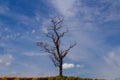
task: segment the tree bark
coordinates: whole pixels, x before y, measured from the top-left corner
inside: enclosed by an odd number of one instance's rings
[[[63,65],[63,60],[62,57],[60,61],[59,72],[59,76],[63,76],[63,70],[62,63]]]

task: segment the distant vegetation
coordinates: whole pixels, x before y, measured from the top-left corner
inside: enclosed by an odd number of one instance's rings
[[[35,78],[31,78],[23,77],[25,78],[13,77],[4,77],[0,78],[0,80],[106,80],[104,79],[98,79],[84,78],[75,77],[73,76],[69,77],[63,76],[65,77],[56,76],[58,77],[45,77]]]

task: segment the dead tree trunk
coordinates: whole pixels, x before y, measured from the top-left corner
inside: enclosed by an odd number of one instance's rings
[[[65,33],[69,32],[67,30],[65,31],[60,30],[64,27],[63,26],[62,23],[64,18],[62,17],[56,17],[58,18],[53,18],[51,21],[53,25],[52,27],[48,28],[48,33],[46,33],[46,36],[51,39],[51,43],[53,43],[53,45],[52,46],[46,43],[42,42],[37,42],[37,45],[46,52],[50,53],[51,60],[52,60],[55,66],[59,68],[59,76],[63,76],[63,69],[62,64],[63,66],[63,60],[68,53],[70,49],[74,47],[76,44],[76,43],[71,45],[66,49],[65,50],[61,49],[61,40],[63,36],[64,38]]]
[[[59,76],[63,76],[63,66],[62,68],[63,63],[63,59],[61,58],[60,62],[59,71]]]

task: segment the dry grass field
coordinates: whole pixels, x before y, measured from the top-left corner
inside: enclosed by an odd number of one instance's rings
[[[0,80],[105,80],[103,79],[95,79],[85,78],[73,77],[75,76],[67,77],[62,77],[56,76],[58,77],[46,77],[34,78],[22,77],[24,78],[16,77],[4,77],[0,78]]]

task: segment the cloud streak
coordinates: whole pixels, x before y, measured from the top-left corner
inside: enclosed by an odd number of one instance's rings
[[[103,63],[104,65],[106,60],[107,61],[111,63],[113,60],[113,62],[117,60],[116,59],[112,58],[116,56],[114,54],[110,54],[108,55],[108,53],[111,48],[111,46],[107,45],[110,43],[105,43],[105,42],[109,36],[114,35],[119,33],[116,33],[117,29],[114,29],[106,28],[105,24],[110,22],[108,21],[114,21],[119,20],[119,13],[118,9],[119,5],[118,3],[120,3],[119,0],[116,1],[116,2],[112,0],[103,0],[96,2],[90,0],[86,1],[82,0],[76,1],[78,0],[69,0],[69,2],[64,2],[59,0],[55,1],[51,1],[53,5],[59,13],[59,14],[64,15],[67,21],[65,23],[69,25],[70,33],[72,38],[69,37],[69,41],[75,39],[78,44],[77,47],[68,54],[68,58],[74,61],[81,61],[94,68],[96,67],[101,69],[100,70],[94,69],[89,71],[94,72],[97,74],[96,77],[101,77],[98,75],[104,76],[104,78],[107,78],[108,76],[115,77],[114,73],[118,72],[116,71],[107,71],[114,74],[113,75],[102,75],[105,73],[100,71],[104,67],[98,67]],[[104,62],[104,60],[103,57],[109,55],[109,59],[108,56]],[[73,67],[74,65],[70,65],[68,66],[74,68]],[[100,64],[96,64],[98,60]],[[115,62],[117,64],[116,66],[117,68],[118,64],[119,63]],[[107,25],[110,27],[110,26],[108,23]],[[97,59],[97,61],[93,61]],[[107,63],[107,67],[109,67]],[[118,67],[117,69],[119,70]],[[120,74],[115,74],[118,75]],[[117,27],[119,27],[118,25]],[[67,40],[66,38],[65,40]],[[67,66],[69,65],[65,65]],[[95,5],[92,5],[93,4]]]
[[[64,15],[66,17],[71,17],[75,16],[75,8],[73,7],[76,0],[68,0],[64,1],[56,0],[51,0],[51,2],[56,9],[57,9],[60,14],[61,12],[61,15]]]
[[[50,21],[48,18],[48,15],[63,15],[65,18],[65,28],[67,27],[69,30],[69,34],[66,34],[66,38],[62,38],[65,42],[65,44],[69,44],[73,42],[77,42],[77,46],[72,50],[71,51],[66,58],[72,61],[72,63],[64,63],[63,65],[64,69],[69,69],[82,67],[82,65],[76,64],[73,62],[78,62],[83,64],[86,67],[83,67],[83,73],[89,73],[93,72],[97,74],[95,75],[91,75],[90,77],[96,76],[97,77],[118,77],[120,64],[118,56],[119,56],[119,42],[117,42],[120,32],[119,29],[120,12],[119,10],[120,6],[119,5],[120,1],[119,0],[113,1],[115,0],[102,0],[98,1],[94,0],[86,0],[88,1],[82,0],[64,0],[66,1],[58,0],[52,0],[42,5],[46,5],[52,7],[54,13],[52,14],[47,13],[46,8],[42,9],[36,6],[37,10],[32,10],[33,15],[32,16],[21,13],[18,12],[13,10],[14,8],[10,6],[14,4],[12,4],[0,5],[0,15],[2,16],[0,20],[0,50],[3,54],[7,53],[11,53],[5,55],[1,55],[0,64],[11,66],[13,61],[12,57],[9,56],[14,53],[16,59],[20,58],[16,56],[20,56],[25,58],[26,56],[26,61],[32,58],[40,57],[43,54],[39,54],[37,50],[40,50],[36,47],[35,42],[42,40],[45,41],[43,36],[42,33],[47,33],[47,28],[45,27],[51,26]],[[21,64],[23,69],[23,65],[25,67],[30,67],[27,65]],[[110,38],[109,37],[115,38],[117,40],[115,41]],[[13,71],[14,74],[20,71]],[[28,70],[27,74],[31,75]],[[8,60],[4,60],[7,56]],[[7,16],[7,19],[2,18]],[[51,72],[50,71],[49,75],[53,73]],[[117,46],[113,43],[117,43]],[[40,11],[36,11],[39,9],[40,9]],[[18,55],[18,51],[20,55]],[[29,68],[29,70],[31,69],[33,68]],[[16,5],[19,7],[21,6]],[[45,40],[48,41],[49,43],[49,40]],[[33,65],[36,64],[35,62]],[[41,13],[44,12],[46,13]],[[112,37],[115,36],[117,37]],[[113,44],[115,45],[110,45]]]
[[[3,54],[5,55],[1,55],[0,58],[0,64],[4,64],[2,65],[8,66],[12,65],[14,59],[12,55],[10,54]]]

